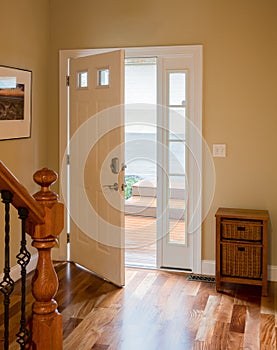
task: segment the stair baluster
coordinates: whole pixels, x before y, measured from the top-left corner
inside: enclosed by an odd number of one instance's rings
[[[20,345],[20,349],[24,350],[26,346],[29,342],[30,336],[30,332],[26,325],[26,275],[27,273],[26,268],[30,261],[31,255],[27,249],[26,230],[26,222],[28,215],[28,209],[20,207],[18,210],[19,218],[21,221],[21,245],[19,254],[17,256],[17,262],[21,267],[21,312],[20,329],[18,333],[16,334],[18,338],[16,342]]]
[[[5,252],[4,275],[3,280],[0,284],[0,290],[4,296],[4,350],[8,350],[9,346],[9,314],[10,296],[13,291],[14,287],[14,282],[10,276],[10,205],[12,201],[13,196],[10,191],[2,190],[1,193],[2,201],[5,205]]]

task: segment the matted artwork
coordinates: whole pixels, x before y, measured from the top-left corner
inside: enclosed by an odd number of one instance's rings
[[[30,137],[31,127],[31,81],[32,71],[4,66],[0,66],[0,140],[19,138],[25,138]]]

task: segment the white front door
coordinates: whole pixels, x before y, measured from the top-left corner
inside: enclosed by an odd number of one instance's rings
[[[201,136],[202,124],[202,46],[177,46],[173,47],[160,47],[126,48],[125,52],[126,58],[137,57],[157,57],[157,116],[158,163],[157,182],[157,266],[174,267],[191,270],[196,273],[201,272],[201,223],[202,217],[201,213],[202,203],[201,191],[202,151],[202,140]],[[92,49],[90,50],[82,50],[62,51],[60,56],[61,68],[60,76],[61,80],[61,125],[66,129],[67,118],[66,113],[66,90],[62,83],[67,69],[67,58],[112,51],[114,49]],[[174,78],[179,75],[185,82],[185,93],[183,85],[179,91],[186,97],[176,102],[170,100],[171,96],[171,88],[174,84]],[[65,141],[62,133],[61,138],[61,154],[63,153]],[[62,243],[59,248],[60,256],[64,256],[64,249]],[[179,134],[183,132],[183,139],[180,135],[174,140],[174,129]],[[174,169],[174,157],[177,158],[178,169]],[[178,152],[174,153],[174,148],[178,148]],[[185,123],[183,117],[185,112],[186,118]],[[181,158],[176,157],[178,153]],[[175,121],[175,126],[171,124]]]
[[[124,51],[118,50],[112,52],[78,58],[70,60],[70,128],[69,161],[70,174],[69,178],[70,188],[69,206],[70,210],[70,259],[119,286],[124,285],[124,168],[124,116],[123,112],[124,64]]]

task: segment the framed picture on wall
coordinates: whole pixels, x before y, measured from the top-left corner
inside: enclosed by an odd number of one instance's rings
[[[32,73],[31,71],[5,66],[0,66],[0,140],[14,139],[19,138],[27,138],[31,136],[31,95]]]

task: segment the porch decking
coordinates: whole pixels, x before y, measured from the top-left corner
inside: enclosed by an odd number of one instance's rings
[[[157,238],[156,229],[156,217],[149,217],[129,215],[125,215],[125,262],[127,265],[144,266],[149,266],[156,267],[156,242]],[[171,220],[171,227],[170,238],[176,242],[181,242],[183,237],[184,227],[185,226],[184,221]]]
[[[125,201],[125,261],[126,265],[156,267],[156,241],[160,234],[157,234],[156,214],[157,206],[157,190],[155,181],[141,180],[132,185],[132,197]],[[170,225],[170,240],[179,243],[183,242],[184,236],[185,225],[184,221],[185,203],[184,199],[185,191],[182,184],[176,183],[170,187],[169,209]]]

